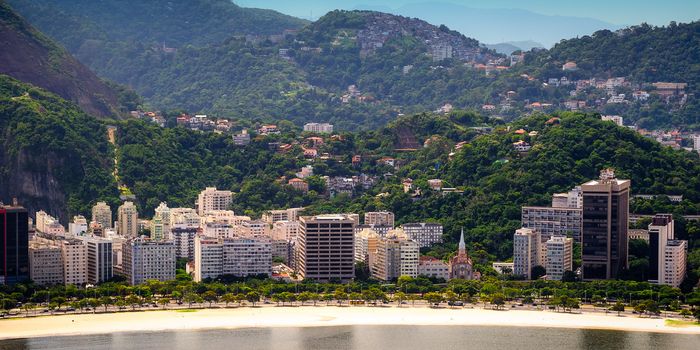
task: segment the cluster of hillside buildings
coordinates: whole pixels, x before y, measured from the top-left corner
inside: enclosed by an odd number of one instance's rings
[[[15,283],[28,278],[41,285],[62,284],[82,285],[100,283],[121,274],[131,284],[140,284],[152,279],[166,281],[175,279],[177,259],[186,259],[188,272],[198,281],[228,275],[235,276],[263,275],[287,280],[350,281],[355,277],[355,264],[362,261],[374,278],[388,282],[401,276],[474,279],[480,278],[466,249],[462,232],[457,254],[447,262],[420,255],[420,248],[443,242],[443,226],[438,223],[407,223],[397,226],[392,212],[366,212],[361,223],[359,214],[333,214],[302,216],[303,207],[268,211],[259,218],[237,215],[229,209],[233,200],[233,192],[207,188],[199,194],[194,208],[171,208],[161,202],[151,220],[140,219],[136,206],[128,200],[118,207],[115,216],[107,203],[99,202],[92,208],[91,219],[76,215],[66,228],[50,215],[40,210],[32,221],[26,210],[18,205],[0,206],[1,252],[7,252],[0,276],[0,283]],[[669,214],[659,214],[653,217],[647,230],[628,231],[630,191],[630,181],[617,179],[611,168],[602,171],[599,179],[587,182],[566,193],[553,194],[551,207],[522,206],[522,227],[513,235],[513,263],[493,263],[494,270],[530,279],[536,266],[542,266],[546,272],[545,279],[562,280],[568,272],[584,280],[616,279],[628,266],[628,243],[630,239],[645,239],[649,244],[650,282],[678,287],[685,278],[688,243],[675,237],[673,217]],[[574,242],[581,245],[582,266],[575,272],[573,268]],[[293,271],[283,275],[272,271]]]
[[[351,38],[359,43],[361,58],[373,54],[385,44],[389,39],[400,37],[408,32],[418,39],[422,40],[429,48],[429,54],[436,63],[449,58],[453,58],[468,62],[476,61],[483,62],[491,58],[490,54],[483,52],[475,41],[471,41],[448,31],[443,31],[428,23],[417,19],[380,13],[374,13],[366,17],[365,28],[357,31],[356,37]]]
[[[53,217],[42,211],[37,212],[34,221],[28,215],[27,210],[15,204],[0,207],[0,218],[2,222],[4,251],[19,252],[8,257],[8,263],[0,275],[2,283],[15,283],[29,278],[41,285],[66,284],[80,285],[102,283],[120,274],[131,284],[139,284],[151,279],[166,281],[175,279],[177,258],[186,259],[188,272],[198,281],[228,275],[236,276],[263,275],[291,280],[312,279],[322,281],[348,281],[355,277],[355,262],[365,262],[374,278],[391,280],[403,275],[414,276],[425,275],[438,278],[478,278],[462,241],[458,255],[448,263],[420,257],[420,249],[443,241],[443,226],[436,223],[409,223],[396,227],[393,212],[367,212],[361,225],[359,214],[343,214],[300,216],[303,207],[268,211],[258,219],[234,214],[229,208],[233,199],[233,192],[207,188],[199,194],[195,208],[169,208],[166,203],[159,204],[151,220],[140,219],[135,203],[127,201],[118,207],[115,216],[108,204],[99,201],[92,209],[92,217],[75,216],[66,228]],[[285,264],[281,270],[294,271],[292,275],[273,274],[273,261]]]
[[[610,168],[601,172],[600,179],[587,182],[566,193],[553,194],[551,207],[522,206],[522,228],[516,230],[513,239],[513,263],[494,263],[494,268],[500,271],[509,270],[515,275],[530,279],[534,268],[541,265],[546,271],[546,279],[561,280],[567,271],[574,273],[584,280],[616,279],[628,266],[628,245],[630,239],[645,239],[649,244],[649,282],[679,287],[685,277],[688,241],[676,239],[674,232],[674,220],[671,214],[656,214],[646,230],[635,230],[634,235],[628,231],[630,191],[630,180],[618,180]],[[582,267],[577,271],[573,271],[573,242],[581,244]]]

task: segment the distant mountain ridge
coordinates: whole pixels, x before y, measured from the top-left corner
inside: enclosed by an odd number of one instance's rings
[[[563,39],[586,35],[602,29],[616,30],[622,26],[595,19],[569,16],[551,16],[520,9],[498,9],[476,8],[452,3],[430,2],[420,2],[406,5],[393,9],[382,7],[382,11],[404,16],[417,17],[437,25],[442,24],[483,42],[488,42],[492,43],[533,40],[541,43],[548,48]],[[370,5],[356,7],[360,9],[379,9]]]
[[[0,74],[6,74],[23,81],[41,87],[77,104],[86,112],[98,117],[118,117],[119,113],[119,93],[100,79],[63,49],[35,29],[15,13],[4,1],[0,1],[0,39],[4,43],[0,52]]]
[[[286,29],[298,29],[309,22],[270,10],[243,8],[228,0],[131,0],[109,1],[83,0],[7,0],[13,7],[41,30],[47,33],[74,52],[82,45],[90,44],[90,40],[113,42],[128,42],[157,43],[176,48],[186,45],[200,46],[220,42],[236,34],[279,34]],[[62,21],[56,21],[54,16],[60,17]]]

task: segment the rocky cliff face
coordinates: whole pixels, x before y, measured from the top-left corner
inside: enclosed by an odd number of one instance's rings
[[[45,89],[77,104],[86,112],[96,117],[115,117],[119,116],[118,105],[118,94],[93,73],[74,58],[70,54],[32,27],[14,12],[4,2],[0,0],[0,66],[0,73],[9,75],[17,79]]]
[[[57,179],[55,174],[65,165],[60,155],[50,153],[39,157],[29,155],[27,151],[21,151],[16,156],[8,155],[4,151],[0,153],[0,164],[6,164],[4,179],[0,185],[0,198],[9,202],[16,197],[19,203],[29,210],[30,216],[34,217],[35,211],[42,210],[56,217],[63,223],[68,223],[68,215],[64,190]],[[8,146],[2,149],[7,150]]]

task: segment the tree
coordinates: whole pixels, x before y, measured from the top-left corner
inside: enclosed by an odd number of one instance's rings
[[[431,304],[431,307],[438,307],[440,303],[441,303],[445,300],[444,299],[441,293],[433,292],[429,292],[424,295],[424,299],[429,303]]]
[[[342,306],[342,302],[346,300],[348,300],[349,296],[348,295],[343,289],[339,288],[335,290],[334,294],[334,298],[338,303],[338,304]]]
[[[501,306],[505,305],[505,296],[501,293],[496,293],[490,296],[490,303],[495,306],[496,309],[499,310]]]
[[[60,309],[62,305],[64,305],[66,302],[66,298],[60,296],[52,298],[52,302],[56,303],[57,309]]]
[[[246,294],[246,300],[251,303],[254,307],[258,301],[259,302],[261,297],[259,293],[255,291],[251,291]]]
[[[102,305],[104,308],[105,312],[107,312],[108,307],[112,305],[113,305],[114,302],[112,298],[108,296],[104,296],[99,299],[99,300]]]
[[[306,291],[301,293],[297,296],[297,300],[300,301],[302,306],[304,306],[304,303],[307,301],[311,300],[312,297],[311,292]]]
[[[617,315],[620,316],[620,313],[625,311],[625,306],[621,301],[617,301],[615,304],[610,307],[610,310],[613,311],[617,312]]]
[[[166,307],[170,302],[170,298],[164,297],[163,297],[158,300],[158,303],[163,306],[163,309],[167,308]]]
[[[536,280],[545,275],[546,275],[546,271],[544,267],[539,265],[532,267],[531,275],[531,279],[534,280]]]
[[[405,293],[401,292],[398,292],[394,294],[394,299],[397,303],[399,308],[402,304],[406,299],[407,297]]]
[[[9,298],[2,298],[4,299],[0,299],[0,309],[5,310],[10,310],[16,307],[17,303],[17,301],[13,299]]]
[[[209,307],[211,308],[212,307],[212,303],[214,303],[218,301],[218,296],[216,293],[216,292],[210,290],[203,293],[202,298],[209,303]]]
[[[132,307],[133,310],[135,310],[136,306],[140,305],[141,299],[141,298],[136,295],[133,295],[133,294],[126,297],[125,302]]]
[[[226,293],[221,298],[225,303],[225,305],[227,308],[229,303],[234,303],[236,300],[236,298],[234,294],[232,293]]]
[[[454,304],[457,300],[458,302],[458,297],[456,293],[450,290],[446,292],[445,291],[444,297],[447,301],[451,308]]]

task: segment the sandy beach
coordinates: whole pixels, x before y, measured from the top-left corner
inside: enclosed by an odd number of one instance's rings
[[[590,313],[574,314],[537,311],[476,309],[369,307],[327,307],[323,306],[289,307],[268,307],[255,308],[201,309],[189,312],[170,310],[159,311],[49,316],[0,320],[0,339],[39,337],[67,335],[83,335],[122,332],[190,330],[213,329],[228,329],[258,327],[305,327],[367,325],[439,325],[462,326],[512,326],[577,328],[693,334],[700,334],[700,326],[677,327],[666,325],[665,319],[631,316],[619,317],[614,314],[607,315]]]

